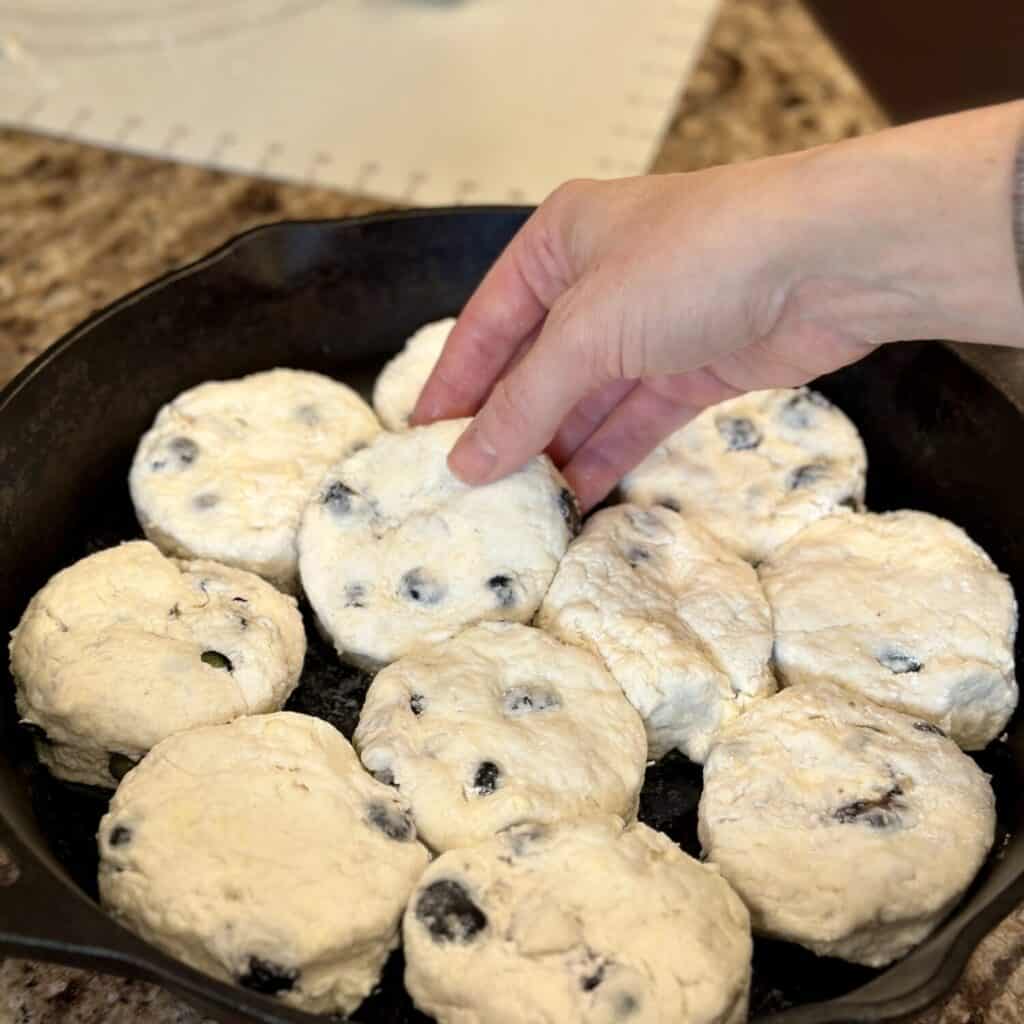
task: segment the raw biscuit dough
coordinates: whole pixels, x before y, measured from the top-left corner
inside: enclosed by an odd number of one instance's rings
[[[437,851],[476,842],[517,821],[547,822],[611,812],[629,819],[635,814],[646,763],[646,743],[642,721],[596,657],[533,628],[512,623],[483,623],[465,630],[455,638],[398,660],[377,675],[367,694],[353,741],[365,766],[379,778],[395,784],[410,803],[421,837]]]
[[[772,641],[771,614],[754,569],[703,530],[668,509],[618,505],[595,513],[566,553],[539,612],[538,624],[567,642],[581,645],[598,654],[645,721],[651,757],[659,758],[675,747],[695,762],[702,762],[718,730],[754,701],[776,692],[770,664]]]
[[[36,751],[55,776],[76,782],[113,788],[123,770],[163,738],[183,730],[279,709],[297,684],[305,656],[306,638],[296,602],[253,574],[206,561],[181,562],[164,557],[150,542],[135,541],[96,553],[59,572],[33,598],[11,638],[10,655],[20,719],[37,734]]]
[[[288,369],[276,369],[233,380],[204,383],[179,395],[161,410],[138,446],[130,474],[130,490],[138,518],[147,536],[167,554],[212,559],[259,574],[287,592],[297,593],[296,535],[303,510],[326,470],[340,458],[369,441],[381,429],[371,409],[350,387],[315,373]]]
[[[808,524],[843,507],[863,508],[867,455],[855,427],[841,411],[816,392],[804,388],[752,392],[706,409],[687,425],[674,433],[621,482],[624,499],[642,505],[662,504],[699,523],[738,555],[755,563]]]
[[[396,947],[401,916],[410,894],[428,859],[400,794],[365,775],[349,743],[325,721],[284,711],[177,735],[160,743],[124,780],[99,828],[100,891],[103,904],[128,928],[195,968],[313,1012],[351,1012],[374,987],[389,952]]]
[[[739,1024],[746,1020],[752,947],[748,914],[738,897],[715,870],[685,855],[668,838],[640,823],[623,829],[621,821],[604,819],[552,827],[516,826],[480,846],[445,853],[426,870],[411,900],[403,922],[407,988],[418,1007],[442,1024],[524,1024],[543,1020],[571,1024]]]
[[[451,330],[455,323],[455,318],[447,318],[423,325],[406,342],[404,348],[385,365],[376,379],[373,395],[373,407],[385,428],[398,432],[408,427],[408,419],[428,378],[440,356]]]
[[[1018,701],[1014,656],[1017,610],[1012,587],[987,556],[958,526],[937,517],[914,510],[881,514],[841,515],[813,524],[761,565],[761,576],[773,613],[776,631],[775,661],[782,685],[830,679],[878,703],[937,724],[966,750],[980,749],[1002,732]]]
[[[793,687],[749,710],[721,734],[704,767],[704,787],[699,808],[699,834],[706,857],[718,867],[748,905],[755,932],[799,943],[816,953],[880,967],[905,954],[932,932],[959,900],[983,862],[994,838],[994,796],[982,770],[934,725],[869,703],[831,684]]]
[[[580,521],[576,500],[546,456],[536,457],[510,476],[484,487],[468,487],[447,470],[446,456],[469,421],[455,419],[395,434],[383,432],[366,448],[341,463],[326,478],[316,499],[307,508],[299,534],[300,570],[303,586],[322,626],[343,659],[364,667],[377,668],[420,646],[446,639],[468,624],[488,619],[531,620]]]

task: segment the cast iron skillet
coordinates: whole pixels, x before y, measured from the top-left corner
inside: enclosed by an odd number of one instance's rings
[[[378,367],[421,322],[455,313],[528,212],[517,208],[460,209],[386,215],[339,222],[277,224],[247,233],[208,257],[129,296],[93,317],[46,352],[0,394],[0,631],[12,629],[33,592],[54,572],[90,551],[137,534],[125,483],[133,448],[161,404],[198,382],[284,365],[330,373],[366,391]],[[971,532],[1024,593],[1024,540],[1016,512],[1021,503],[1019,453],[1024,447],[1024,418],[1011,401],[941,344],[892,346],[819,384],[858,422],[871,456],[869,503],[874,508],[917,507],[950,517]],[[92,838],[105,798],[54,783],[34,764],[15,718],[9,678],[0,701],[0,842],[10,856],[0,863],[0,951],[85,966],[160,982],[222,1021],[300,1022],[314,1019],[260,995],[210,979],[161,954],[111,921],[92,900],[96,852]],[[978,941],[1024,896],[1024,735],[1016,720],[1007,738],[978,758],[995,779],[1000,829],[995,851],[965,901],[937,934],[895,966],[881,973],[814,957],[785,944],[757,943],[752,1011],[758,1019],[783,1024],[885,1020],[917,1010],[949,990]],[[699,772],[676,756],[649,772],[640,815],[694,852]],[[292,707],[325,716],[350,733],[366,680],[340,668],[310,630],[311,653]],[[401,958],[394,956],[377,991],[354,1018],[391,1024],[419,1020],[400,988]]]

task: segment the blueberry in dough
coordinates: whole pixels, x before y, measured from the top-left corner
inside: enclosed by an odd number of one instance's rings
[[[562,517],[569,529],[570,534],[573,538],[578,535],[581,528],[582,518],[578,502],[574,494],[566,488],[562,488],[559,494],[559,510]]]
[[[760,433],[753,421],[745,417],[724,417],[716,420],[716,426],[719,433],[726,442],[729,451],[753,450],[760,445],[762,438]]]
[[[382,803],[375,803],[370,805],[368,813],[369,822],[390,838],[400,842],[407,842],[414,838],[414,828],[410,817],[392,806]]]
[[[335,514],[342,515],[349,513],[352,507],[352,502],[355,492],[349,487],[340,481],[335,481],[328,486],[324,492],[321,501],[326,506]]]
[[[119,846],[128,844],[131,840],[132,836],[132,832],[128,827],[121,825],[116,825],[110,831],[108,838],[108,842],[110,846]]]
[[[812,425],[814,417],[814,408],[827,409],[831,407],[831,403],[821,395],[812,391],[802,391],[796,394],[783,405],[779,414],[779,418],[784,425],[794,429],[807,429]]]
[[[922,662],[910,655],[895,649],[887,649],[878,655],[877,661],[895,674],[918,673],[924,667]]]
[[[208,510],[216,506],[220,503],[220,497],[216,493],[210,492],[203,492],[195,497],[193,501],[193,506],[198,510]]]
[[[399,590],[402,597],[423,605],[432,606],[441,603],[446,593],[446,588],[440,583],[434,580],[421,568],[416,568],[405,573],[401,578]]]
[[[516,687],[506,692],[503,699],[505,714],[514,715],[528,713],[541,712],[560,707],[561,701],[557,694],[550,691],[536,687]]]
[[[415,905],[415,916],[427,929],[435,941],[441,943],[468,943],[487,927],[487,917],[475,903],[462,885],[452,879],[439,879],[421,891]]]
[[[605,971],[605,966],[604,962],[599,962],[593,970],[582,978],[580,982],[581,988],[585,991],[591,991],[599,986],[604,979]]]
[[[360,583],[351,583],[346,586],[345,591],[345,607],[365,608],[365,599],[367,591],[365,585]]]
[[[480,795],[490,795],[498,789],[501,772],[499,768],[493,761],[483,761],[477,768],[473,781],[473,790]]]
[[[900,823],[900,818],[897,812],[905,809],[904,805],[898,798],[904,794],[900,785],[895,785],[882,796],[873,800],[868,799],[855,801],[836,810],[834,814],[835,819],[842,823],[865,823],[877,829],[894,827]]]
[[[816,484],[826,477],[829,471],[827,466],[820,462],[800,466],[792,470],[787,480],[788,489],[792,491]]]
[[[273,995],[289,991],[293,988],[299,976],[299,972],[293,968],[288,968],[254,956],[249,958],[247,971],[238,980],[243,987],[262,994]]]
[[[421,715],[425,705],[425,699],[422,695],[413,693],[410,697],[409,702],[410,710],[417,716]]]
[[[649,561],[651,557],[649,550],[639,546],[634,546],[627,552],[626,557],[629,564],[632,568],[637,568],[641,563]]]
[[[499,606],[507,608],[514,606],[516,602],[516,594],[512,577],[502,574],[490,577],[487,581],[487,586],[495,593]]]
[[[206,650],[201,655],[201,661],[212,668],[225,670],[230,673],[234,671],[234,666],[230,658],[220,652],[213,650]]]
[[[175,469],[182,469],[194,463],[199,453],[199,446],[191,438],[180,436],[172,439],[167,446]],[[151,469],[160,470],[167,466],[167,459],[159,459],[151,461]]]

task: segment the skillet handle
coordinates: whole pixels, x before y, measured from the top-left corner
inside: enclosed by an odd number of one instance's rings
[[[11,955],[35,957],[76,966],[102,967],[139,977],[152,977],[145,964],[152,956],[151,948],[118,924],[72,884],[50,860],[50,854],[30,849],[5,820],[0,817],[0,950]]]

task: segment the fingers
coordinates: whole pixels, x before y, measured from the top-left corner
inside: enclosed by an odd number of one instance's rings
[[[573,273],[570,264],[569,242],[577,199],[587,186],[572,182],[558,190],[526,222],[485,277],[464,308],[409,420],[415,425],[475,413],[518,351],[529,341],[558,297],[570,286]]]
[[[587,511],[604,498],[627,472],[640,462],[660,442],[691,419],[704,406],[683,400],[695,392],[704,392],[704,386],[691,380],[691,374],[640,382],[624,399],[564,466],[562,472],[578,497],[583,510]]]
[[[453,472],[469,484],[489,483],[517,469],[529,458],[547,448],[565,417],[585,396],[607,382],[596,375],[595,346],[587,343],[587,333],[580,307],[587,308],[587,289],[571,289],[556,302],[548,316],[537,340],[510,371],[498,381],[485,404],[450,453],[448,463]]]
[[[614,380],[595,392],[583,398],[566,417],[546,451],[558,467],[564,465],[583,444],[600,426],[609,414],[637,385],[636,380]]]

